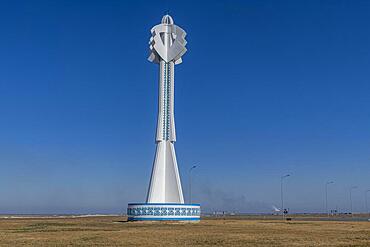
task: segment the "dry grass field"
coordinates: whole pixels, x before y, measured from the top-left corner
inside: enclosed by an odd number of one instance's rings
[[[231,218],[221,219],[207,218],[198,223],[173,223],[125,222],[125,218],[121,217],[107,216],[108,217],[54,218],[0,219],[0,246],[136,246],[370,246],[370,222],[330,221],[313,221],[303,220],[287,222],[270,219],[245,219]]]

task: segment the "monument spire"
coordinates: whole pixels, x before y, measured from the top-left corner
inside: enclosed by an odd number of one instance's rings
[[[150,53],[148,60],[159,65],[159,87],[157,124],[156,135],[156,151],[147,196],[146,203],[136,203],[128,205],[128,220],[200,220],[200,204],[184,204],[184,200],[174,145],[176,138],[174,111],[174,81],[175,65],[180,64],[186,51],[185,31],[174,24],[173,18],[168,14],[162,17],[161,23],[155,26],[151,30],[151,37],[149,43]]]
[[[161,24],[154,26],[151,30],[152,36],[150,39],[150,50],[149,61],[159,64],[159,71],[160,77],[159,82],[158,115],[156,137],[156,142],[157,146],[147,198],[147,203],[184,203],[182,188],[177,163],[174,145],[176,138],[174,114],[174,68],[176,63],[180,63],[182,56],[186,51],[185,31],[179,27],[175,25],[173,19],[170,15],[166,14],[162,19]]]

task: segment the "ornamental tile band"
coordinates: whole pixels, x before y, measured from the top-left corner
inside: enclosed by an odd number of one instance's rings
[[[153,205],[134,204],[130,204],[127,210],[127,213],[129,220],[134,220],[138,218],[147,218],[152,219],[159,218],[157,219],[165,218],[168,220],[174,219],[179,220],[186,220],[190,218],[193,220],[200,219],[200,213],[201,213],[199,205],[185,204],[178,204],[178,206],[174,206],[166,207],[164,204],[160,207]]]

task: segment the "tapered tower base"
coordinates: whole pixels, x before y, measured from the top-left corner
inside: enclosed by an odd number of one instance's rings
[[[174,144],[169,141],[161,141],[157,143],[157,147],[152,171],[150,183],[147,196],[147,203],[184,203],[184,200],[181,185],[177,162],[175,152]]]

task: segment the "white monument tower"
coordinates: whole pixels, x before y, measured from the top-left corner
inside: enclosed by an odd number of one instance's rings
[[[128,220],[199,220],[200,216],[200,204],[184,204],[184,200],[178,167],[176,157],[174,145],[176,138],[174,115],[174,67],[182,62],[182,57],[186,51],[185,31],[176,25],[170,15],[164,15],[160,24],[154,26],[151,30],[149,61],[159,64],[159,87],[158,116],[156,136],[156,142],[157,146],[147,197],[146,203],[136,203],[128,205]]]
[[[157,148],[147,198],[147,203],[184,203],[184,201],[175,153],[174,144],[176,138],[174,116],[174,65],[182,62],[181,57],[186,51],[185,45],[186,45],[185,37],[186,33],[178,26],[174,25],[173,20],[169,15],[165,15],[162,19],[162,23],[153,27],[151,31],[152,35],[150,39],[150,52],[149,61],[159,64],[160,72],[159,85],[158,117],[156,138]]]

